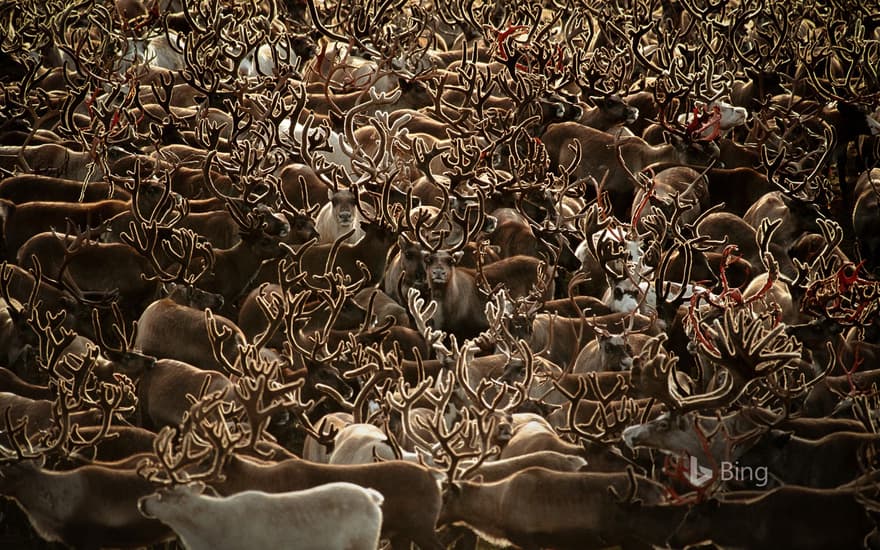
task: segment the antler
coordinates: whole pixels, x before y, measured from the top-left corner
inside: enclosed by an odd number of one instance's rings
[[[489,410],[476,414],[468,407],[460,410],[460,418],[448,427],[443,409],[436,409],[430,424],[420,417],[416,417],[416,423],[433,433],[437,439],[438,445],[434,451],[435,460],[446,466],[448,479],[452,480],[465,477],[472,472],[491,455],[499,453],[500,449],[491,442],[498,420]],[[459,473],[460,466],[468,460],[473,460],[463,472]],[[448,378],[448,383],[440,385],[450,388],[447,392],[451,395],[452,379]]]
[[[617,410],[609,415],[607,402],[599,402],[596,410],[590,420],[585,424],[578,424],[577,419],[577,413],[581,402],[590,392],[588,379],[579,377],[577,391],[569,392],[560,384],[554,383],[555,387],[570,401],[567,417],[567,426],[566,431],[593,443],[607,444],[612,440],[617,438],[620,430],[630,424],[638,415],[638,406],[635,401],[625,396],[621,399]],[[588,427],[596,431],[587,431]]]
[[[18,461],[30,458],[38,458],[44,455],[42,451],[35,451],[27,432],[28,418],[26,414],[16,421],[12,420],[11,413],[12,407],[10,406],[4,410],[4,432],[12,448],[8,448],[4,445],[0,443],[0,463],[7,461]]]
[[[27,303],[21,304],[11,296],[11,286],[15,275],[13,267],[6,262],[0,263],[0,295],[6,303],[7,309],[16,325],[31,318],[32,313],[40,308],[41,302],[38,298],[40,286],[42,282],[42,275],[41,264],[36,256],[32,256],[34,281],[34,284],[29,293]]]
[[[245,436],[243,432],[232,430],[226,416],[230,413],[229,403],[225,401],[222,392],[216,391],[205,395],[210,379],[206,379],[198,396],[193,397],[194,402],[185,414],[180,428],[166,426],[159,433],[154,443],[155,459],[147,458],[138,463],[138,473],[150,481],[164,485],[183,484],[200,479],[215,480],[222,479],[222,469],[238,443]],[[208,458],[211,462],[207,468],[203,465]]]
[[[709,328],[700,327],[701,321],[691,320],[699,353],[724,369],[721,373],[723,379],[719,386],[707,394],[682,398],[673,393],[672,398],[680,404],[680,408],[689,410],[707,407],[717,407],[731,404],[742,396],[748,385],[759,378],[764,383],[774,383],[770,378],[788,368],[795,368],[793,362],[800,359],[801,354],[797,340],[785,333],[785,325],[775,321],[769,312],[755,316],[748,305],[729,305],[724,309],[721,321],[717,317]]]
[[[246,413],[250,427],[248,439],[242,446],[252,449],[257,453],[264,454],[258,447],[258,443],[266,438],[266,431],[272,416],[281,411],[299,406],[302,401],[294,394],[300,391],[305,383],[305,377],[284,385],[278,381],[280,377],[278,372],[277,365],[268,364],[256,355],[246,362],[250,364],[248,369],[249,374],[240,378],[235,387],[235,391]]]
[[[414,444],[424,452],[431,453],[436,443],[427,441],[420,436],[419,431],[414,428],[411,412],[414,405],[426,396],[429,389],[434,385],[433,377],[428,377],[421,380],[414,386],[410,386],[401,376],[397,381],[396,391],[386,394],[386,402],[390,407],[399,411],[401,415],[404,431]]]
[[[55,314],[46,311],[43,316],[37,308],[30,311],[28,323],[36,333],[38,338],[38,354],[40,366],[51,375],[55,370],[58,362],[64,354],[65,350],[77,337],[76,332],[66,329],[62,326],[66,317],[66,312],[62,310]]]
[[[135,205],[131,209],[134,220],[130,221],[128,232],[120,233],[120,240],[133,248],[149,260],[155,274],[151,275],[142,274],[146,279],[164,282],[178,282],[189,285],[193,284],[206,274],[213,270],[214,256],[210,245],[191,230],[178,228],[170,229],[164,225],[162,204],[169,204],[161,199],[146,219]],[[135,174],[135,192],[139,186],[140,161],[136,159]],[[176,272],[171,272],[165,262],[169,259],[180,266]],[[193,262],[194,257],[200,257],[202,262]],[[176,220],[186,213],[184,209]],[[199,271],[191,272],[194,267]]]
[[[136,320],[132,324],[130,332],[125,328],[127,324],[118,303],[114,302],[111,306],[114,318],[114,322],[112,328],[115,338],[118,343],[116,346],[112,346],[106,341],[100,318],[100,312],[96,309],[92,309],[92,324],[96,340],[101,349],[106,352],[118,354],[124,354],[130,352],[134,349],[134,343],[138,324]]]

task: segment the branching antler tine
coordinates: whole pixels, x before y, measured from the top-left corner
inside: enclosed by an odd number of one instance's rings
[[[439,424],[442,420],[451,401],[455,388],[455,379],[454,372],[448,371],[443,371],[438,373],[436,383],[434,389],[436,393],[430,391],[425,394],[425,399],[434,405],[434,413],[433,420],[435,424]]]
[[[174,437],[175,433],[174,428],[166,426],[159,431],[154,442],[154,454],[157,459],[147,458],[141,460],[138,464],[136,470],[139,475],[151,482],[158,483],[173,483],[176,479],[172,474],[169,479],[160,477],[162,472],[172,472],[171,460],[165,460],[170,454],[170,439]]]
[[[232,455],[236,447],[245,438],[245,433],[240,431],[233,433],[228,422],[222,417],[209,423],[201,432],[202,438],[209,443],[209,447],[212,451],[210,455],[212,457],[211,464],[206,471],[195,475],[192,479],[203,479],[216,480],[222,482],[225,478],[222,472],[229,459]],[[254,443],[253,450],[257,453],[267,457]]]
[[[17,460],[22,460],[26,458],[35,458],[41,455],[34,453],[30,440],[27,436],[28,415],[24,415],[16,422],[12,422],[11,413],[12,406],[8,406],[4,411],[5,431],[12,447],[11,451],[14,453]],[[9,454],[9,450],[0,444],[0,459],[5,459]],[[19,438],[21,438],[27,450],[23,449]]]
[[[515,341],[518,353],[524,362],[524,376],[522,381],[518,381],[514,383],[514,387],[517,393],[516,397],[509,402],[502,410],[506,412],[512,411],[519,407],[529,397],[529,393],[534,379],[534,355],[532,351],[525,340],[519,339]]]
[[[340,392],[333,387],[320,383],[315,384],[315,389],[327,395],[337,403],[338,403],[343,410],[347,412],[351,412],[355,409],[355,405],[344,398]]]
[[[244,376],[244,372],[238,364],[231,364],[223,353],[225,344],[227,344],[233,335],[233,331],[228,327],[219,323],[209,307],[205,311],[206,324],[208,329],[208,334],[215,360],[224,366],[229,372],[238,376]]]
[[[238,207],[236,198],[226,195],[219,191],[213,179],[212,170],[214,160],[217,155],[217,150],[210,150],[205,159],[203,167],[203,180],[205,184],[214,196],[224,202],[230,215],[241,228],[246,231],[256,229],[256,223],[253,218],[244,212]]]
[[[357,395],[354,402],[353,413],[355,422],[364,422],[367,416],[366,412],[370,396],[372,392],[383,384],[387,383],[389,379],[382,380],[384,372],[388,372],[380,363],[373,363],[378,368],[374,368],[369,378],[364,382],[360,391]]]
[[[453,372],[456,381],[461,388],[472,402],[477,403],[481,403],[481,398],[479,392],[471,387],[468,377],[467,370],[467,365],[473,357],[469,347],[465,347],[455,358],[455,364]]]
[[[579,408],[580,402],[588,393],[586,379],[580,378],[578,381],[578,389],[574,392],[569,392],[561,385],[554,381],[554,386],[564,397],[570,401],[570,404],[567,416],[567,429],[578,436],[595,443],[602,443],[602,438],[606,433],[594,434],[584,431],[582,427],[577,424],[577,412]],[[600,403],[597,413],[604,423],[604,405]]]
[[[305,413],[301,411],[297,413],[297,417],[300,421],[300,424],[306,434],[312,437],[320,444],[326,447],[330,447],[335,443],[335,439],[339,431],[338,427],[328,424],[326,417],[321,420],[316,428]],[[325,432],[325,425],[327,429]]]
[[[5,262],[0,266],[0,296],[6,303],[6,309],[16,325],[20,320],[29,318],[29,311],[35,309],[25,305],[20,308],[16,305],[17,301],[12,298],[10,294],[10,287],[14,273],[12,266]],[[33,289],[37,290],[40,284],[40,280],[36,279]],[[36,292],[32,291],[32,296],[36,296]]]
[[[113,413],[111,409],[110,411],[103,411],[101,422],[97,433],[92,437],[87,439],[81,435],[78,425],[71,425],[69,440],[71,444],[76,446],[87,447],[95,445],[99,441],[109,439],[113,439],[119,436],[118,434],[110,434],[110,430],[113,424]]]
[[[185,414],[179,429],[166,426],[159,433],[154,443],[155,460],[149,459],[141,462],[138,467],[139,474],[154,482],[165,484],[185,483],[193,479],[218,479],[224,462],[243,434],[232,435],[223,409],[224,401],[223,392],[217,391],[204,395],[207,386],[203,384],[199,399],[193,403]],[[199,467],[208,456],[212,459],[207,471],[186,471],[189,469]]]
[[[261,292],[257,295],[256,300],[260,309],[266,317],[268,324],[265,330],[256,336],[252,345],[257,349],[261,349],[270,341],[287,317],[291,310],[295,311],[296,306],[301,306],[301,302],[305,299],[304,293],[294,298],[294,302],[287,300],[284,295],[273,292],[271,292],[268,300]]]
[[[479,406],[481,410],[489,410],[493,411],[498,409],[498,405],[506,392],[503,390],[507,387],[502,384],[498,384],[495,380],[482,379],[475,391],[479,397],[474,404]],[[502,391],[497,391],[493,398],[487,398],[487,394],[489,390],[500,386]]]
[[[104,337],[104,333],[100,317],[100,312],[96,309],[92,309],[91,315],[92,325],[95,335],[95,341],[101,348],[108,351],[124,352],[129,350],[134,338],[127,338],[125,330],[117,325],[124,322],[121,315],[118,305],[114,301],[113,308],[117,323],[114,323],[114,330],[121,345],[115,347],[109,345]]]
[[[738,395],[735,391],[735,382],[733,376],[728,375],[725,379],[723,384],[711,392],[697,396],[687,397],[677,395],[676,385],[672,385],[670,389],[673,396],[680,405],[679,410],[683,413],[695,410],[718,407],[725,405],[736,399]]]
[[[245,447],[256,450],[258,444],[262,439],[271,420],[271,415],[284,408],[285,403],[267,399],[265,395],[268,379],[265,375],[261,374],[255,378],[250,376],[241,378],[236,386],[236,393],[243,405],[249,426],[250,424],[249,436]],[[266,401],[270,404],[263,405]]]
[[[756,241],[759,247],[762,252],[769,253],[769,246],[772,240],[773,235],[782,223],[781,219],[771,220],[764,218],[761,222],[756,232]]]
[[[386,394],[386,402],[393,408],[400,412],[405,433],[422,451],[430,453],[434,444],[423,439],[415,429],[412,423],[411,409],[422,397],[427,395],[427,391],[433,384],[433,378],[428,378],[424,379],[412,388],[411,392],[406,389],[411,386],[401,378],[398,378],[398,386],[400,401],[394,392],[390,392]]]
[[[603,393],[601,390],[596,373],[588,373],[586,377],[586,382],[589,389],[599,402],[606,404],[613,400],[614,396],[625,391],[627,384],[625,378],[620,374],[617,375],[615,384],[607,393]]]
[[[192,230],[183,228],[173,230],[171,241],[163,241],[162,247],[166,254],[181,266],[175,279],[187,285],[195,285],[203,277],[213,271],[215,259],[214,251],[210,244],[204,241]],[[192,260],[197,251],[203,261],[198,272],[191,274],[190,269],[197,263]]]
[[[499,450],[497,445],[492,445],[491,438],[499,422],[497,417],[491,416],[484,411],[480,414],[476,420],[478,435],[477,442],[479,446],[479,450],[475,461],[462,471],[460,475],[460,479],[468,479],[491,455],[496,454]]]
[[[315,5],[314,0],[307,0],[306,4],[309,10],[310,16],[317,30],[323,35],[330,39],[343,43],[347,43],[350,41],[349,37],[344,36],[336,33],[327,28],[323,23]]]
[[[554,387],[568,400],[574,402],[584,398],[587,394],[587,385],[585,379],[581,378],[578,378],[577,383],[577,389],[573,392],[568,391],[563,385],[554,380],[553,383]]]

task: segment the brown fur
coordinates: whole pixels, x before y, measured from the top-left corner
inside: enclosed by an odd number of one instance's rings
[[[94,549],[105,547],[133,547],[153,545],[174,538],[172,531],[159,521],[142,516],[137,507],[138,498],[153,493],[155,487],[138,474],[136,470],[115,470],[100,466],[84,466],[67,472],[55,472],[46,470],[28,461],[0,467],[0,493],[13,498],[28,517],[35,530],[47,541],[61,542],[72,547]]]
[[[542,468],[529,468],[495,483],[461,482],[449,489],[445,495],[441,524],[464,524],[496,541],[507,540],[522,548],[551,548],[567,549],[604,548],[632,541],[628,508],[617,501],[609,488],[613,487],[617,495],[626,495],[631,479],[624,473],[609,474],[556,472]],[[636,497],[646,504],[659,504],[666,492],[661,485],[641,476],[636,476]]]

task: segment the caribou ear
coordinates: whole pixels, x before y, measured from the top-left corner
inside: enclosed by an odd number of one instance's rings
[[[455,264],[459,264],[464,254],[464,251],[457,251],[452,254],[452,259],[454,263]]]
[[[486,215],[483,230],[485,233],[489,234],[493,233],[496,229],[498,224],[498,221],[496,217],[491,215]]]
[[[560,119],[564,119],[566,114],[566,109],[564,104],[560,102],[553,102],[552,104],[554,109],[555,117]]]
[[[691,422],[691,417],[687,415],[676,415],[676,421],[678,429],[684,430],[688,428]]]

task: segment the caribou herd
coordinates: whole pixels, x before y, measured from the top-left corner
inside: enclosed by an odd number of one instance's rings
[[[21,0],[0,6],[0,547],[131,547],[351,549],[602,548],[880,549],[880,167],[880,7],[856,0],[382,0]]]

